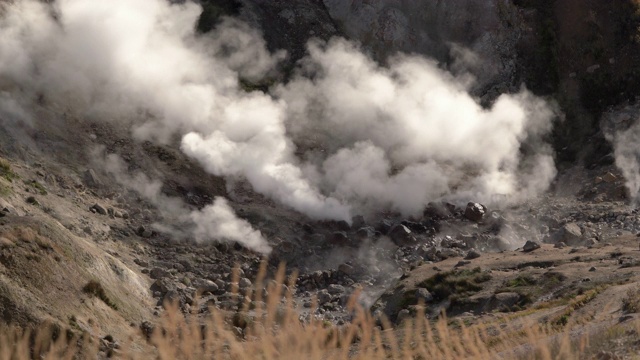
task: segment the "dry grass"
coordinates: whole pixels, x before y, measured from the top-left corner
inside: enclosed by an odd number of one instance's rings
[[[19,360],[32,358],[55,359],[61,358],[70,359],[80,352],[79,358],[95,358],[98,353],[124,359],[143,358],[166,359],[409,359],[577,359],[586,349],[588,341],[570,341],[568,328],[559,332],[551,327],[515,321],[507,325],[498,323],[467,326],[461,323],[454,326],[444,317],[435,322],[429,322],[420,309],[414,318],[395,328],[385,319],[376,319],[357,304],[354,297],[349,305],[354,314],[352,323],[341,327],[330,325],[320,319],[300,320],[298,311],[292,304],[292,295],[288,292],[283,293],[285,273],[281,266],[275,281],[270,281],[267,289],[269,296],[264,300],[260,291],[241,295],[235,292],[242,309],[237,315],[212,308],[205,317],[194,314],[183,316],[177,306],[170,306],[150,333],[141,333],[137,339],[120,340],[121,347],[110,348],[99,341],[85,336],[68,337],[74,332],[44,328],[32,333],[10,328],[0,331],[0,360]],[[136,343],[145,342],[153,346],[154,352],[141,355],[128,350]],[[256,289],[262,289],[265,270],[264,265],[256,282]]]
[[[636,313],[640,312],[640,288],[636,287],[637,288],[630,289],[625,296],[622,301],[622,310],[626,313]]]

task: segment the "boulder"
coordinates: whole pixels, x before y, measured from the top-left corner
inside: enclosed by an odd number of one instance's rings
[[[367,227],[362,227],[358,229],[355,235],[356,239],[361,240],[369,239],[374,237],[375,235],[375,230],[373,227],[365,226]]]
[[[87,170],[86,170],[83,176],[83,180],[86,185],[92,187],[96,187],[100,186],[102,182],[101,181],[93,169],[89,169]]]
[[[352,266],[348,264],[344,263],[345,264],[341,264],[338,268],[338,271],[343,273],[347,275],[353,275],[355,272],[355,268]]]
[[[218,285],[214,282],[210,280],[206,279],[198,279],[193,282],[194,287],[196,288],[198,292],[203,293],[210,293],[215,294],[219,289]]]
[[[352,224],[351,228],[356,229],[366,226],[366,222],[363,216],[361,215],[357,215],[352,218]]]
[[[341,285],[336,284],[332,284],[327,287],[327,291],[331,294],[340,294],[345,292],[345,288]]]
[[[465,210],[464,215],[467,219],[472,220],[470,221],[478,222],[482,221],[484,217],[487,212],[487,208],[483,205],[478,203],[469,202]]]
[[[465,258],[467,260],[472,260],[481,257],[481,253],[476,250],[471,249],[467,254]]]
[[[96,211],[95,212],[101,215],[107,215],[108,213],[107,209],[103,206],[97,203],[96,203],[90,208]]]
[[[510,310],[517,305],[520,300],[521,296],[517,293],[513,292],[505,292],[501,293],[495,294],[489,306],[490,309],[499,309]]]
[[[526,252],[530,252],[540,248],[541,246],[538,242],[529,240],[529,241],[526,242],[523,248],[523,251]]]
[[[398,225],[393,226],[387,235],[396,245],[401,246],[410,246],[416,244],[416,240],[412,233],[412,231],[407,227],[401,224],[396,224]]]
[[[163,269],[157,267],[150,270],[149,274],[152,279],[161,279],[169,276],[170,275],[169,272]]]
[[[556,243],[563,242],[567,245],[572,246],[578,245],[582,243],[583,237],[582,231],[580,227],[575,223],[571,222],[564,225],[553,237],[553,242]]]
[[[617,178],[613,173],[609,172],[603,176],[602,179],[604,182],[611,183],[615,182],[617,179]]]
[[[416,300],[419,301],[421,300],[426,303],[433,301],[433,295],[425,288],[417,288],[415,294]]]

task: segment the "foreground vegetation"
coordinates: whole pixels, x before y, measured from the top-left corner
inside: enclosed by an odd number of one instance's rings
[[[499,322],[475,325],[466,325],[460,321],[447,320],[444,316],[436,321],[429,321],[421,311],[412,319],[394,328],[386,319],[377,319],[356,304],[355,295],[349,305],[355,315],[352,323],[339,328],[317,318],[301,319],[300,314],[292,305],[291,293],[284,291],[285,269],[281,268],[275,281],[270,281],[267,290],[269,295],[263,300],[261,291],[237,297],[242,307],[240,312],[232,313],[212,308],[205,318],[196,314],[184,316],[175,305],[167,304],[167,310],[153,329],[141,330],[139,336],[124,340],[116,345],[105,345],[114,340],[110,336],[100,339],[94,338],[86,332],[79,334],[71,329],[44,325],[34,331],[5,327],[0,330],[0,360],[97,358],[104,357],[127,359],[147,358],[168,359],[418,359],[460,359],[464,358],[483,359],[577,359],[595,351],[589,344],[594,335],[572,336],[571,326],[563,327],[513,320],[507,324]],[[264,266],[256,283],[257,290],[263,288]],[[640,325],[634,323],[632,331],[639,332]],[[604,336],[616,336],[617,332],[607,331]],[[601,333],[596,343],[601,347],[603,338]],[[147,346],[151,351],[139,351]]]

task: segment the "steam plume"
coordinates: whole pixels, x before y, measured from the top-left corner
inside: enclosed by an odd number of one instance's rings
[[[113,154],[104,156],[102,150],[98,149],[95,153],[94,160],[115,177],[116,181],[126,187],[139,193],[143,198],[152,203],[158,208],[162,217],[169,221],[170,226],[155,224],[161,230],[171,233],[176,237],[193,236],[196,241],[224,240],[238,242],[250,249],[265,254],[270,253],[272,249],[259,231],[253,229],[247,221],[237,218],[234,211],[223,197],[215,197],[214,203],[199,210],[191,210],[179,199],[166,196],[161,192],[162,182],[152,180],[142,173],[138,173],[132,176],[127,174],[125,170],[125,165],[119,157]]]
[[[540,140],[550,129],[553,109],[524,90],[516,95],[501,95],[489,109],[482,108],[467,92],[468,78],[457,78],[439,68],[433,61],[415,56],[398,55],[387,67],[378,66],[348,41],[336,39],[326,44],[310,42],[308,55],[293,81],[274,87],[272,94],[242,91],[238,78],[256,81],[273,72],[284,53],[269,54],[258,31],[229,18],[208,36],[198,35],[193,29],[201,8],[196,3],[171,4],[163,0],[59,0],[50,5],[28,0],[4,5],[0,23],[0,86],[23,110],[40,97],[80,117],[128,123],[135,138],[166,142],[176,134],[182,137],[181,150],[199,161],[208,172],[221,176],[247,179],[256,190],[315,219],[343,219],[349,221],[355,211],[364,213],[390,208],[406,214],[417,214],[430,201],[439,199],[491,201],[497,195],[506,195],[515,201],[543,192],[556,172],[549,148]],[[223,235],[235,232],[257,244],[262,242],[253,230],[224,225],[235,217],[222,199],[207,210],[190,217],[198,224],[197,233]],[[519,150],[523,143],[535,145],[527,157]]]

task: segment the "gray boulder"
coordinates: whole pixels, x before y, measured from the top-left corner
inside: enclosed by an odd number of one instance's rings
[[[467,260],[472,260],[481,257],[481,255],[479,251],[471,249],[467,254],[465,258]]]
[[[523,251],[526,252],[530,252],[540,248],[541,246],[538,242],[532,241],[530,240],[526,242],[523,248]]]
[[[170,276],[169,272],[163,269],[157,267],[150,270],[149,274],[152,279],[161,279]]]
[[[86,185],[92,187],[97,187],[101,185],[102,183],[101,181],[93,169],[89,169],[87,170],[86,170],[83,176],[83,180]]]
[[[396,245],[401,246],[410,246],[416,244],[416,240],[412,233],[412,231],[407,227],[401,224],[396,224],[398,225],[393,226],[387,235]]]
[[[487,208],[483,205],[479,203],[469,202],[465,210],[464,216],[471,221],[478,222],[482,221],[484,217],[487,212]]]
[[[552,238],[552,241],[555,243],[563,242],[570,246],[574,246],[582,244],[583,238],[583,234],[581,228],[576,223],[573,222],[565,224],[558,232],[556,232]]]

